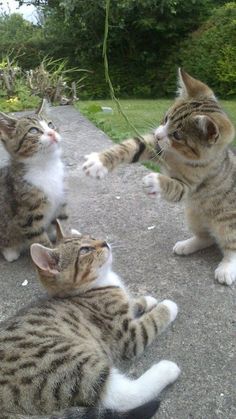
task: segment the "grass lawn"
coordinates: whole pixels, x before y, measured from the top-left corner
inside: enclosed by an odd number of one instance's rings
[[[116,143],[127,138],[136,135],[132,129],[126,122],[123,116],[118,111],[115,103],[110,100],[98,100],[96,101],[79,101],[77,104],[78,109],[92,121],[101,129],[111,137]],[[159,125],[164,113],[173,102],[172,100],[160,99],[162,100],[119,100],[122,108],[129,119],[139,132],[142,133],[148,132]],[[222,106],[236,126],[236,100],[232,100],[230,101],[221,101]],[[113,111],[112,113],[106,113],[101,111],[101,107],[111,107]]]

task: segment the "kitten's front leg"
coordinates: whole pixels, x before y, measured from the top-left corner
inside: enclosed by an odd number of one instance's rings
[[[83,170],[85,174],[90,176],[96,178],[100,179],[104,177],[111,171],[115,168],[122,163],[134,163],[138,161],[145,160],[154,159],[158,157],[159,151],[159,147],[156,142],[154,135],[150,134],[144,136],[144,141],[137,138],[129,139],[104,151],[100,153],[92,153],[86,156],[85,155],[86,161],[83,165]]]
[[[160,193],[162,197],[169,201],[173,202],[177,202],[181,201],[188,191],[188,186],[177,180],[158,173],[150,173],[143,178],[143,182],[144,188],[147,194],[154,197],[158,193]]]
[[[178,307],[173,301],[169,300],[164,300],[153,308],[148,312],[143,314],[142,316],[129,321],[128,323],[124,320],[124,327],[128,329],[127,332],[128,334],[122,344],[124,345],[123,350],[123,359],[131,358],[135,356],[139,355],[144,351],[147,346],[151,344],[154,340],[161,332],[165,330],[168,325],[175,320],[178,312]]]

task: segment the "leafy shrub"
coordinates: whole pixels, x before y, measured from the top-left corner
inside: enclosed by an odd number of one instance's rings
[[[227,3],[223,6],[214,10],[210,19],[191,36],[189,40],[184,43],[180,52],[180,57],[182,64],[187,71],[209,84],[214,89],[216,93],[225,97],[236,95],[236,7],[236,3]]]

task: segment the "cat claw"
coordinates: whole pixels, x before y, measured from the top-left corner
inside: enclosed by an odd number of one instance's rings
[[[104,178],[107,174],[108,173],[108,169],[104,166],[99,157],[99,153],[94,152],[84,157],[88,160],[83,164],[82,168],[85,174],[94,178],[100,179]]]

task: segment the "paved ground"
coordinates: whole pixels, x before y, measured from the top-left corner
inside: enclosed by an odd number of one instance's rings
[[[111,144],[109,139],[71,107],[60,107],[52,110],[54,118],[60,127],[64,138],[64,156],[68,171],[68,196],[70,219],[68,225],[116,243],[119,247],[114,250],[114,268],[124,279],[134,294],[151,294],[159,299],[170,298],[178,303],[180,311],[175,323],[132,367],[132,372],[139,375],[154,363],[163,358],[176,361],[183,371],[179,380],[162,395],[163,401],[157,418],[164,419],[236,419],[236,407],[232,405],[236,398],[235,387],[236,366],[234,349],[235,337],[233,329],[235,320],[234,289],[214,283],[213,271],[220,259],[220,251],[213,248],[185,258],[172,255],[172,247],[177,240],[189,237],[185,226],[182,207],[146,197],[142,190],[141,179],[148,172],[144,167],[137,165],[122,167],[103,181],[92,180],[83,176],[81,169],[84,154],[103,149]],[[12,264],[7,264],[0,255],[0,279],[1,283],[0,304],[0,318],[5,319],[42,293],[28,257],[24,257]],[[27,286],[21,286],[25,279],[29,280]]]

